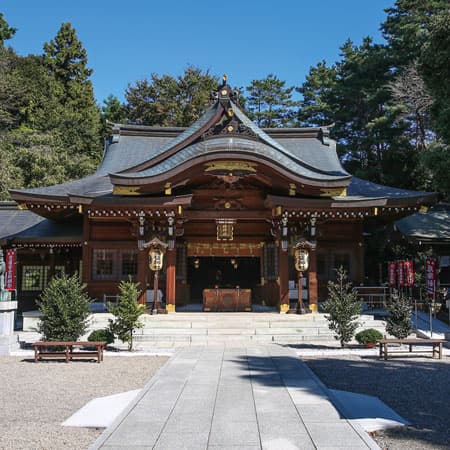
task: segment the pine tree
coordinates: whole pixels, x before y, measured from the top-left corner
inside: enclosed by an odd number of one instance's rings
[[[92,161],[91,171],[93,170],[102,153],[101,132],[101,117],[100,110],[96,104],[92,84],[89,78],[93,71],[87,67],[87,53],[78,38],[75,30],[70,23],[63,23],[55,38],[48,43],[44,43],[44,54],[43,58],[44,64],[56,82],[55,92],[57,93],[58,105],[54,110],[52,116],[48,117],[48,123],[49,129],[58,129],[70,154],[80,154],[89,156]],[[78,176],[87,175],[81,172]]]
[[[315,66],[310,68],[309,74],[306,77],[306,81],[296,90],[303,95],[303,100],[299,102],[298,120],[301,126],[323,126],[333,124],[336,120],[336,106],[333,97],[336,88],[337,76],[336,68],[327,66],[325,61],[321,61]]]
[[[396,0],[395,5],[386,9],[387,15],[386,20],[381,25],[381,29],[384,37],[387,41],[391,52],[395,58],[397,66],[403,66],[407,65],[418,58],[420,54],[422,46],[428,38],[430,25],[436,15],[448,10],[448,0]]]
[[[113,95],[109,95],[103,102],[105,106],[102,106],[102,115],[104,120],[114,123],[126,123],[128,112],[126,106],[120,102],[120,101],[117,97]]]
[[[329,298],[324,302],[323,307],[327,314],[326,318],[329,322],[329,328],[335,332],[335,339],[339,341],[342,347],[353,338],[355,332],[359,324],[355,321],[361,313],[361,304],[357,299],[357,293],[351,290],[351,283],[347,282],[347,274],[342,265],[337,271],[337,277],[336,282],[328,281],[328,294]]]
[[[202,115],[206,108],[211,91],[216,89],[218,85],[218,78],[205,71],[193,66],[187,66],[182,75],[178,76],[151,74],[150,80],[145,79],[137,81],[135,85],[129,85],[125,94],[130,121],[140,124],[164,126],[189,126]]]
[[[107,310],[115,316],[114,320],[110,319],[109,324],[111,332],[123,342],[128,342],[128,350],[131,351],[133,346],[133,333],[136,328],[140,328],[144,325],[139,321],[139,317],[144,313],[145,306],[138,303],[138,298],[140,294],[138,287],[139,283],[135,283],[130,280],[128,281],[122,281],[119,285],[120,294],[118,304],[110,304]]]
[[[9,26],[9,25],[4,18],[4,14],[0,13],[0,47],[3,47],[5,39],[6,40],[8,40],[12,38],[15,34],[17,30],[18,29]]]
[[[285,87],[286,82],[280,79],[273,74],[269,74],[265,79],[251,81],[250,85],[246,87],[247,96],[246,99],[246,107],[249,117],[256,122],[258,126],[267,128],[284,126],[288,126],[293,123],[294,115],[294,106],[298,105],[292,98],[292,93],[295,87]]]
[[[412,308],[408,299],[403,295],[401,295],[396,292],[392,295],[387,308],[390,316],[387,319],[386,332],[395,337],[401,339],[408,337],[412,331],[411,316]]]
[[[52,279],[41,295],[41,299],[37,302],[42,314],[40,322],[38,326],[38,330],[43,336],[44,340],[53,341],[75,341],[86,332],[87,326],[87,319],[89,315],[89,307],[90,299],[84,291],[85,287],[80,281],[77,275],[70,276],[62,275]]]

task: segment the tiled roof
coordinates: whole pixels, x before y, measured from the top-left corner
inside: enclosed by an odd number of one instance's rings
[[[418,239],[428,239],[433,240],[446,241],[450,244],[450,204],[441,204],[433,207],[426,212],[420,212],[401,219],[395,222],[397,229],[406,236]]]
[[[315,170],[312,168],[300,163],[298,158],[286,151],[282,152],[262,142],[236,137],[219,137],[217,138],[198,142],[179,151],[177,153],[158,164],[148,169],[142,171],[123,174],[124,177],[131,178],[138,178],[151,177],[163,174],[171,169],[176,167],[199,156],[208,155],[217,152],[236,152],[253,155],[269,161],[277,163],[284,168],[296,174],[310,179],[327,180],[345,179],[349,176],[344,170],[328,172],[320,170]]]
[[[0,240],[25,239],[39,238],[43,240],[60,240],[81,241],[82,237],[82,226],[81,222],[72,220],[62,221],[56,221],[43,218],[28,210],[19,210],[13,203],[9,203],[0,202]]]
[[[378,184],[365,180],[353,176],[350,184],[347,189],[347,195],[352,196],[358,196],[374,198],[399,198],[416,197],[436,195],[433,193],[422,191],[407,190],[383,185]]]

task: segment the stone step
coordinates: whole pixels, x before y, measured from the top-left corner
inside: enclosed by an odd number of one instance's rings
[[[225,336],[217,335],[213,336],[205,335],[179,336],[168,336],[160,335],[156,336],[140,335],[134,336],[134,341],[137,345],[141,344],[154,344],[160,346],[171,346],[179,344],[206,345],[212,344],[257,343],[269,343],[292,344],[306,342],[334,342],[333,335],[304,336],[280,335],[279,336],[265,335],[242,336],[234,335]]]

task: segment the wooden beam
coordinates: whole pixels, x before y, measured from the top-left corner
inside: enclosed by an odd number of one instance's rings
[[[270,211],[266,210],[222,210],[218,211],[214,210],[205,210],[201,211],[195,210],[186,210],[184,216],[187,220],[206,220],[211,221],[211,220],[227,218],[227,219],[248,220],[269,220],[272,216]]]

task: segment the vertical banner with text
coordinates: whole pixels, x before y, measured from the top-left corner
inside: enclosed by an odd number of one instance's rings
[[[396,287],[396,279],[397,281],[396,273],[397,269],[396,262],[389,262],[388,265],[389,285],[391,287]]]
[[[436,281],[437,277],[436,264],[436,260],[433,258],[426,258],[426,278],[427,294],[430,299],[435,300],[436,296]]]
[[[11,291],[16,291],[16,250],[10,249],[6,251],[5,265],[6,263],[5,284],[5,289]]]
[[[405,286],[405,284],[404,261],[400,260],[401,261],[397,261],[397,270],[398,282],[398,286],[401,288]]]
[[[405,285],[408,287],[413,287],[414,285],[414,272],[413,261],[411,260],[407,260],[404,262],[405,280]]]

